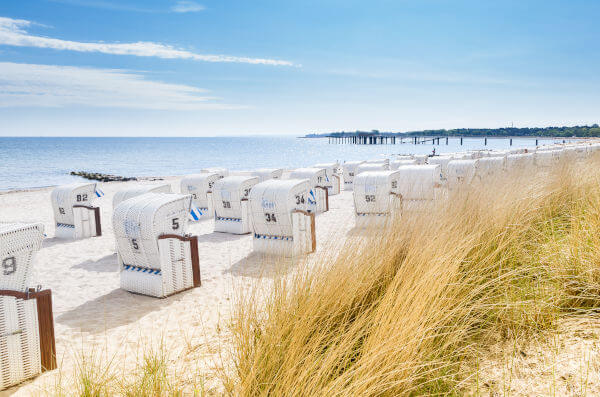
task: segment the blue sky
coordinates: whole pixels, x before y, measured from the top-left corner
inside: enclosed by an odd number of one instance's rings
[[[436,128],[571,125],[600,122],[600,1],[451,1],[447,0],[347,1],[86,0],[1,0],[0,5],[0,135],[164,136],[168,135],[205,136],[303,133],[363,129],[402,131]]]

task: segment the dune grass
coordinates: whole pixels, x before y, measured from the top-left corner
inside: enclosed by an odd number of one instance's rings
[[[276,281],[265,301],[250,292],[239,299],[233,318],[233,373],[224,380],[229,394],[244,396],[273,395],[381,396],[436,394],[466,394],[476,388],[478,359],[488,345],[500,339],[517,340],[555,330],[561,316],[577,315],[600,306],[600,159],[595,158],[570,166],[564,163],[549,171],[532,174],[517,172],[473,184],[422,213],[404,214],[382,232],[367,232],[364,238],[353,238],[336,257]]]

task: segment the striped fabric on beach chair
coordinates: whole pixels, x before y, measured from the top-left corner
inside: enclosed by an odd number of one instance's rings
[[[117,251],[120,268],[120,287],[130,292],[162,298],[200,285],[200,274],[197,237],[186,234],[188,218],[192,199],[190,195],[158,193],[148,193],[124,201],[115,208],[113,216],[113,227],[117,244]]]
[[[52,311],[51,290],[30,289],[34,253],[40,249],[43,238],[43,224],[0,223],[0,382],[0,390],[4,389],[36,376],[42,372],[56,368],[56,357],[54,333],[54,323]]]
[[[253,229],[253,247],[254,251],[291,257],[312,252],[316,250],[315,225],[315,214],[306,212],[306,204],[310,189],[309,181],[304,179],[288,179],[284,180],[270,180],[257,184],[252,188],[249,198]]]
[[[101,230],[100,209],[92,205],[95,199],[104,195],[97,187],[97,183],[84,183],[80,184],[73,184],[56,187],[51,194],[51,199],[53,207],[55,223],[56,227],[55,232],[55,236],[59,238],[64,238],[79,239],[98,236],[102,234]]]

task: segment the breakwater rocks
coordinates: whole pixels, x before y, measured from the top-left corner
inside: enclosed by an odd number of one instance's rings
[[[126,177],[108,174],[97,173],[82,171],[71,171],[69,175],[79,176],[85,178],[89,180],[93,180],[103,182],[109,182],[118,181],[122,182],[129,181],[136,181],[139,179],[135,177]]]

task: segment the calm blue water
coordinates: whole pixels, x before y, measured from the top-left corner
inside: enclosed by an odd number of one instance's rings
[[[245,170],[267,167],[289,168],[307,166],[320,162],[372,159],[391,154],[430,153],[435,146],[437,153],[486,148],[491,149],[509,149],[509,139],[488,139],[488,145],[484,148],[482,139],[465,139],[461,147],[458,138],[449,140],[449,145],[435,145],[427,144],[414,145],[410,144],[358,146],[346,144],[328,144],[327,139],[305,139],[290,137],[165,138],[26,138],[0,137],[0,190],[50,186],[82,180],[68,175],[71,170],[83,170],[127,176],[162,176],[195,173],[205,167],[224,167],[234,170]],[[535,139],[513,139],[513,147],[535,147]],[[551,143],[555,140],[540,140],[539,144]]]

